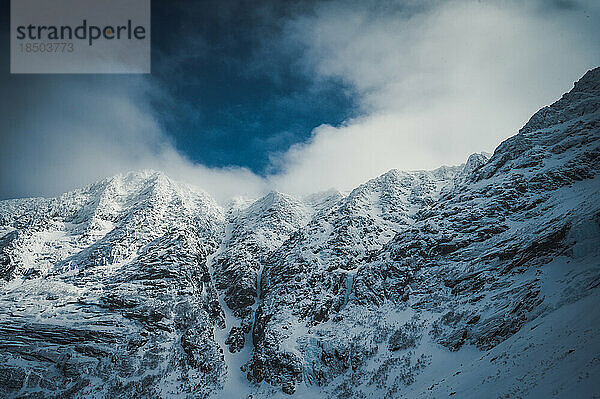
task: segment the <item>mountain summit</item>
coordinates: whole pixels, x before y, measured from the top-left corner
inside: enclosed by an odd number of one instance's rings
[[[590,397],[600,394],[600,245],[600,67],[588,72],[563,98],[537,112],[517,134],[500,144],[492,154],[473,154],[462,166],[407,172],[393,170],[363,184],[346,195],[334,191],[298,198],[274,191],[251,203],[238,202],[224,209],[200,189],[173,181],[159,172],[145,171],[115,176],[53,199],[38,198],[0,201],[0,396],[13,398],[80,397],[117,398],[266,398],[287,395],[304,398],[558,397]]]

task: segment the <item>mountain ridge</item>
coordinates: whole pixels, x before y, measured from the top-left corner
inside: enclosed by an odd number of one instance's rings
[[[221,397],[354,397],[479,397],[483,394],[540,397],[576,392],[582,395],[600,394],[600,315],[593,305],[599,296],[600,188],[600,67],[588,72],[557,102],[536,112],[518,133],[500,144],[492,154],[474,154],[461,166],[439,168],[432,171],[388,171],[345,194],[331,191],[300,198],[273,191],[254,201],[239,201],[223,207],[198,188],[177,182],[158,171],[132,172],[111,177],[57,197],[0,201],[0,392],[7,397]],[[570,330],[577,340],[560,331]]]

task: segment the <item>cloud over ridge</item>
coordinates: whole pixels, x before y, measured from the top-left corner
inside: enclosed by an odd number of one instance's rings
[[[587,70],[600,64],[600,7],[594,1],[564,2],[535,2],[524,5],[513,1],[479,2],[464,1],[433,2],[338,2],[316,3],[312,11],[282,20],[280,36],[264,39],[264,46],[270,48],[301,48],[297,66],[314,75],[315,80],[334,77],[349,83],[358,92],[361,114],[337,127],[323,125],[314,129],[308,141],[294,145],[287,151],[270,156],[278,172],[261,176],[241,167],[211,168],[195,163],[176,149],[169,134],[157,121],[147,93],[161,90],[147,78],[132,78],[129,85],[119,87],[82,78],[47,87],[43,92],[23,93],[36,106],[2,118],[3,139],[0,151],[0,178],[4,196],[54,195],[105,176],[129,170],[149,168],[161,170],[176,179],[195,184],[223,202],[236,195],[255,196],[272,188],[300,195],[335,187],[344,191],[390,169],[430,169],[446,164],[460,164],[471,152],[492,151],[500,141],[514,134],[538,108],[553,101]],[[0,102],[5,109],[15,109],[15,99],[3,98]],[[260,70],[260,58],[253,67]]]

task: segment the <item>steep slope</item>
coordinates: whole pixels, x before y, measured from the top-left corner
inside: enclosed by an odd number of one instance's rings
[[[600,316],[586,296],[595,295],[600,281],[599,244],[600,232],[600,68],[587,73],[563,99],[537,113],[520,132],[500,145],[491,158],[474,156],[443,191],[440,198],[418,208],[392,240],[348,268],[354,277],[339,280],[336,260],[325,262],[331,269],[314,265],[332,248],[345,248],[336,244],[313,252],[305,251],[306,237],[282,245],[283,261],[270,265],[264,283],[275,287],[263,289],[266,296],[254,329],[256,349],[251,371],[261,370],[263,377],[291,392],[300,380],[320,390],[319,396],[348,397],[439,397],[459,393],[466,397],[481,397],[494,390],[499,396],[533,395],[537,384],[550,382],[553,395],[571,391],[591,395],[600,392],[597,376],[600,357],[599,324],[586,320],[597,320]],[[547,329],[549,322],[568,329],[580,340],[566,351],[560,335]],[[545,374],[559,375],[558,369],[568,361],[571,378],[550,379]],[[511,352],[507,356],[494,349],[505,341]],[[355,232],[361,243],[368,243],[369,233]],[[533,333],[527,334],[541,325],[550,338]],[[526,371],[531,367],[546,367],[546,372],[538,374]],[[536,338],[543,349],[530,350],[530,357],[521,354],[536,344]],[[580,322],[571,324],[565,318],[575,312]],[[336,302],[341,290],[344,300]],[[288,253],[300,253],[295,260]],[[496,376],[506,374],[505,381]],[[462,364],[470,364],[467,372]]]
[[[286,393],[294,392],[296,383],[301,382],[303,373],[303,355],[296,352],[296,339],[300,336],[305,336],[309,326],[318,324],[329,319],[330,315],[342,309],[347,304],[352,286],[353,277],[359,267],[399,231],[411,225],[414,213],[421,207],[434,202],[441,188],[451,180],[458,169],[444,167],[432,172],[401,172],[394,170],[361,186],[333,206],[315,214],[308,225],[294,234],[273,253],[265,263],[261,287],[262,304],[257,309],[253,334],[254,353],[251,362],[247,366],[249,378],[256,382],[265,380],[272,384],[281,384]]]
[[[228,307],[241,322],[239,326],[231,326],[227,342],[230,352],[236,352],[244,348],[246,336],[252,327],[252,307],[256,302],[263,265],[271,251],[279,247],[292,233],[308,223],[312,210],[302,202],[290,196],[276,192],[271,192],[245,208],[231,208],[228,213],[227,233],[220,250],[214,257],[215,283],[217,289],[224,291],[224,301]]]
[[[174,396],[193,391],[208,393],[222,384],[224,370],[223,357],[212,336],[212,325],[223,323],[223,315],[206,264],[207,256],[218,247],[219,225],[223,220],[222,210],[204,194],[189,187],[175,183],[159,173],[148,172],[115,177],[55,199],[37,201],[35,214],[31,214],[29,202],[4,204],[2,219],[14,230],[9,239],[3,238],[2,252],[10,267],[4,269],[3,278],[11,280],[3,285],[0,300],[0,387],[5,395],[50,397],[91,396],[109,397]]]

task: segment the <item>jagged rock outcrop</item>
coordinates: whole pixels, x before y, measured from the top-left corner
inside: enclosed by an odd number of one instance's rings
[[[216,288],[224,291],[224,302],[237,318],[241,319],[240,325],[232,325],[226,342],[231,352],[237,352],[244,348],[247,336],[252,328],[252,307],[256,302],[259,291],[259,277],[262,273],[262,269],[271,252],[281,245],[291,234],[309,221],[312,211],[308,206],[293,197],[277,192],[272,192],[243,209],[233,207],[227,214],[226,234],[221,249],[215,256],[214,261]]]
[[[416,197],[409,195],[388,195],[395,206],[373,213],[372,204],[386,204],[378,194],[363,191],[384,181],[396,190],[403,186],[394,171],[358,189],[329,212],[337,212],[332,223],[322,214],[284,243],[265,266],[263,280],[263,299],[254,329],[255,350],[249,366],[251,379],[280,385],[289,392],[301,380],[325,386],[339,376],[350,373],[352,383],[360,388],[340,387],[354,396],[366,394],[372,385],[366,365],[389,357],[380,350],[381,335],[394,337],[388,321],[380,320],[373,308],[389,306],[411,314],[434,341],[454,352],[469,343],[483,350],[489,350],[514,335],[525,325],[553,310],[554,306],[545,294],[544,265],[561,256],[569,256],[577,242],[573,237],[589,234],[587,241],[599,230],[600,206],[594,199],[600,192],[597,176],[599,169],[600,127],[598,69],[584,75],[572,91],[550,107],[542,109],[518,134],[501,144],[493,155],[473,154],[462,169],[446,174],[442,190],[409,205],[405,201]],[[584,274],[571,280],[589,295],[600,275],[597,263],[588,258]],[[356,328],[357,319],[373,312],[378,320],[355,337],[334,330],[351,331]],[[424,369],[428,361],[415,355],[405,361],[407,375]],[[425,179],[414,184],[420,189],[437,185]],[[424,314],[441,313],[433,320],[423,322]],[[356,198],[369,198],[368,205],[352,203]],[[382,221],[373,215],[395,215]],[[347,210],[358,209],[355,217]],[[570,290],[568,283],[560,289]]]
[[[218,246],[223,215],[221,209],[206,195],[189,187],[173,182],[160,173],[133,173],[109,179],[52,200],[40,200],[33,207],[30,201],[10,201],[2,216],[14,230],[5,237],[2,252],[10,259],[11,273],[3,276],[10,281],[2,287],[0,319],[0,344],[1,348],[0,389],[2,396],[37,397],[157,397],[199,392],[206,396],[221,384],[226,370],[221,350],[212,337],[213,326],[223,324],[223,313],[207,267],[207,258]]]
[[[454,177],[457,168],[442,168],[432,172],[402,172],[394,170],[361,186],[331,207],[316,214],[308,225],[291,236],[266,262],[261,282],[262,303],[257,313],[253,332],[254,354],[248,366],[250,379],[257,382],[264,380],[274,384],[281,384],[286,391],[293,392],[295,383],[302,380],[302,360],[295,352],[286,350],[285,342],[296,337],[296,324],[313,325],[326,321],[348,303],[356,271],[397,232],[411,224],[414,211],[420,207],[433,202],[440,188]],[[377,293],[382,300],[387,292],[383,290]],[[367,300],[359,294],[358,301]]]

